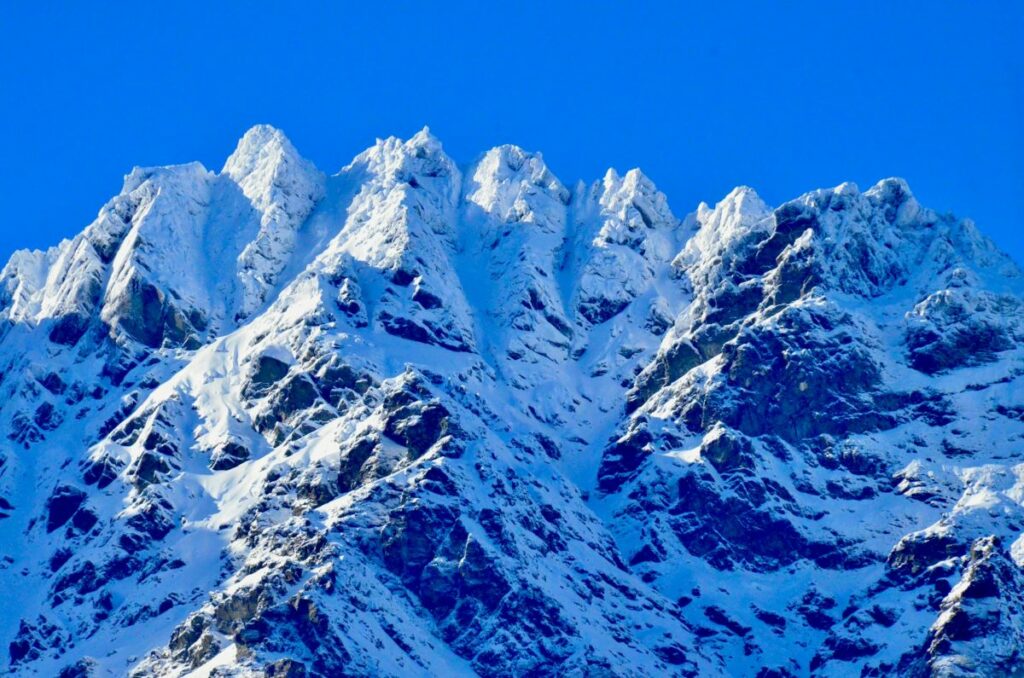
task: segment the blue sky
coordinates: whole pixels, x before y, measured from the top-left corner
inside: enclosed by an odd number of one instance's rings
[[[240,135],[252,124],[265,121],[283,128],[300,150],[326,171],[335,171],[379,136],[408,136],[427,123],[456,160],[465,164],[491,146],[508,142],[542,152],[553,170],[565,183],[599,178],[607,167],[641,167],[666,192],[677,215],[687,213],[702,199],[714,203],[736,184],[752,185],[773,205],[814,188],[852,180],[865,188],[884,176],[903,175],[924,205],[974,218],[996,242],[1024,263],[1024,5],[1014,2],[916,2],[800,3],[517,3],[191,3],[4,3],[0,11],[0,121],[6,137],[0,168],[0,260],[17,247],[44,247],[81,230],[118,188],[132,166],[198,161],[218,170]]]

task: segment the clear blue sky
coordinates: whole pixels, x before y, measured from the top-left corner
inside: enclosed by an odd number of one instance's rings
[[[0,260],[17,247],[43,247],[88,225],[132,166],[199,161],[218,170],[240,135],[253,123],[268,122],[283,128],[300,150],[325,170],[334,172],[379,136],[408,136],[427,123],[462,164],[493,145],[509,142],[542,152],[564,182],[598,179],[608,166],[644,168],[682,216],[702,200],[714,203],[736,184],[751,184],[773,205],[814,188],[852,180],[865,188],[881,177],[903,175],[924,205],[975,218],[984,231],[1024,263],[1024,2],[851,2],[837,3],[729,2],[505,3],[280,2],[274,3],[43,3],[6,1],[0,9],[0,124],[5,132],[0,179]]]

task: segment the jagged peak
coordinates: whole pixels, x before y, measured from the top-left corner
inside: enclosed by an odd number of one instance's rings
[[[356,156],[350,164],[344,168],[342,172],[366,171],[377,176],[385,182],[420,184],[424,180],[446,177],[460,177],[456,164],[445,152],[439,139],[432,134],[428,127],[424,127],[407,141],[395,136],[376,139],[375,144]]]
[[[902,198],[912,198],[913,194],[908,183],[905,179],[898,177],[889,177],[879,181],[864,193],[866,195],[889,196],[899,196]],[[848,184],[843,184],[835,190],[838,192],[841,187]],[[852,184],[856,188],[856,184]]]
[[[848,195],[852,196],[857,195],[860,193],[858,185],[855,182],[847,181],[840,184],[833,189],[833,193],[840,195]]]
[[[467,202],[474,204],[503,221],[535,220],[527,216],[538,211],[548,211],[552,205],[545,205],[543,200],[554,200],[557,205],[564,206],[570,202],[571,193],[548,167],[540,153],[527,151],[516,145],[506,144],[489,149],[470,169],[465,194]]]
[[[934,212],[922,207],[914,197],[907,182],[903,178],[891,177],[879,181],[862,193],[854,182],[844,182],[832,188],[823,188],[808,192],[786,203],[787,206],[801,205],[805,208],[818,210],[830,205],[833,210],[841,206],[856,205],[863,215],[873,212],[884,216],[879,220],[870,220],[876,229],[892,226],[901,227],[933,223],[936,217]]]
[[[484,153],[477,165],[482,167],[492,163],[496,169],[506,169],[517,174],[525,165],[529,164],[529,169],[548,169],[540,152],[530,152],[515,144],[501,144],[490,149]]]
[[[271,165],[278,165],[284,162],[302,160],[297,150],[284,133],[279,129],[267,124],[260,124],[252,127],[240,138],[233,153],[228,157],[221,171],[240,184],[250,175],[262,166]]]
[[[45,283],[46,278],[53,261],[69,246],[71,241],[65,239],[58,245],[45,250],[35,249],[23,249],[15,250],[6,264],[0,270],[0,317],[16,318],[31,315],[35,310],[35,306],[32,302],[32,297]]]
[[[644,198],[660,202],[666,201],[664,194],[660,192],[654,182],[640,168],[633,168],[627,171],[624,175],[620,175],[615,168],[609,168],[602,179],[595,184],[595,190],[600,196],[600,202],[604,205],[624,201],[630,202],[640,198]]]
[[[904,225],[917,220],[925,212],[914,196],[908,184],[903,178],[892,177],[881,180],[862,195],[870,201],[875,202],[881,205],[885,205],[894,210],[893,215],[894,220],[897,225]]]
[[[747,186],[737,186],[712,208],[702,201],[694,214],[697,229],[674,262],[677,267],[698,266],[711,266],[715,258],[712,253],[726,251],[755,230],[769,228],[772,210],[753,189]]]
[[[898,208],[905,204],[912,205],[916,208],[920,208],[906,180],[898,177],[889,177],[876,182],[872,187],[865,191],[861,192],[857,184],[851,181],[847,181],[831,188],[822,188],[808,192],[789,202],[801,202],[811,204],[827,203],[832,201],[835,197],[864,199],[875,205],[888,205],[894,208]]]
[[[292,254],[296,231],[325,193],[325,176],[308,160],[302,157],[282,131],[269,125],[256,125],[248,130],[239,142],[235,151],[226,162],[222,173],[238,184],[245,196],[261,214],[259,234],[240,254],[237,263],[243,291],[238,317],[246,317],[262,304]]]
[[[225,163],[221,173],[235,181],[258,209],[265,212],[273,203],[288,202],[289,196],[299,196],[316,201],[323,193],[324,176],[310,161],[302,157],[294,146],[281,130],[269,125],[262,124],[251,127],[239,141],[235,150]]]
[[[597,213],[603,224],[600,231],[605,239],[620,240],[624,234],[612,235],[622,229],[653,229],[664,227],[674,228],[678,223],[669,206],[667,198],[640,169],[634,167],[621,176],[615,168],[609,168],[602,179],[593,183],[587,198],[590,202],[590,208],[583,207],[582,215]]]
[[[556,195],[564,202],[568,197],[569,191],[553,173],[545,162],[541,153],[527,151],[517,145],[505,144],[493,148],[486,152],[474,166],[472,176],[477,183],[493,182],[511,184],[526,184],[536,186]]]
[[[63,239],[60,244],[46,249],[30,248],[25,248],[14,250],[6,264],[0,271],[0,277],[2,277],[3,271],[12,270],[22,270],[33,268],[41,270],[47,258],[51,258],[53,254],[70,242],[68,239]]]
[[[195,161],[187,163],[172,165],[144,167],[135,166],[124,178],[121,194],[127,194],[133,192],[148,181],[169,181],[174,182],[183,180],[190,181],[207,178],[212,174],[200,162]]]
[[[444,155],[443,144],[430,130],[428,126],[425,126],[407,140],[393,135],[385,138],[377,138],[374,145],[364,151],[357,158],[380,156],[405,156],[409,155],[420,157]]]
[[[735,203],[739,205],[753,206],[756,208],[766,205],[756,190],[749,186],[744,185],[740,185],[731,190],[719,204],[726,203]]]
[[[740,187],[673,228],[659,218],[660,193],[641,171],[609,172],[580,188],[571,209],[532,182],[549,174],[541,156],[510,145],[491,150],[487,189],[500,194],[493,213],[460,201],[460,174],[435,173],[447,157],[426,133],[379,144],[380,173],[364,164],[331,182],[331,196],[320,205],[278,183],[262,222],[233,179],[192,166],[137,171],[135,193],[115,198],[92,227],[56,250],[16,254],[0,276],[0,536],[9,556],[0,568],[0,589],[19,592],[0,624],[17,674],[166,675],[205,671],[382,675],[577,674],[626,664],[650,675],[910,671],[954,641],[947,664],[999,675],[991,647],[1020,657],[1023,542],[1017,517],[1023,297],[972,262],[998,259],[969,221],[917,219],[903,228],[894,216],[909,194],[894,180],[862,193],[851,183],[809,194],[773,212],[750,188]],[[707,583],[713,572],[760,582],[743,590]],[[964,640],[963,628],[985,630],[993,609],[1003,617],[997,632]],[[123,621],[146,630],[145,638],[122,649]],[[698,226],[683,271],[667,264]],[[252,133],[259,148],[286,148],[270,129]],[[938,568],[949,582],[940,606],[931,574]],[[232,654],[230,637],[245,639],[245,653]],[[932,609],[914,610],[915,601],[931,595]],[[779,630],[810,643],[782,643]],[[261,177],[304,178],[294,171]]]
[[[632,168],[623,175],[620,175],[614,167],[609,167],[601,181],[606,191],[624,188],[631,190],[641,190],[646,191],[657,190],[653,181],[639,168]]]
[[[718,202],[713,209],[703,202],[698,206],[697,218],[704,229],[717,230],[742,224],[753,224],[767,216],[772,210],[752,187],[744,186],[737,186]]]
[[[425,126],[404,143],[406,147],[412,149],[426,149],[431,152],[435,153],[443,150],[443,146],[441,142],[430,130],[429,126]]]

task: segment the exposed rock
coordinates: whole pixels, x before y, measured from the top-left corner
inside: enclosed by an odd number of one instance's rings
[[[67,523],[82,505],[87,496],[82,490],[69,486],[59,486],[53,492],[47,502],[46,508],[47,512],[47,519],[46,528],[47,532],[52,532]]]
[[[215,471],[226,470],[233,468],[246,461],[250,458],[250,451],[243,445],[237,442],[229,440],[216,448],[211,456],[210,464],[210,468]]]

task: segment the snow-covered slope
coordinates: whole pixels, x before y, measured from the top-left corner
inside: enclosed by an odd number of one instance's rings
[[[536,153],[505,145],[460,168],[426,129],[407,141],[383,139],[330,177],[319,171],[276,129],[260,125],[247,132],[219,174],[195,164],[135,170],[82,234],[45,252],[16,252],[0,273],[0,646],[10,674],[30,676],[793,675],[1001,675],[1024,671],[1024,275],[971,224],[921,207],[901,180],[814,191],[773,210],[745,186],[681,219],[638,169],[567,189]]]

